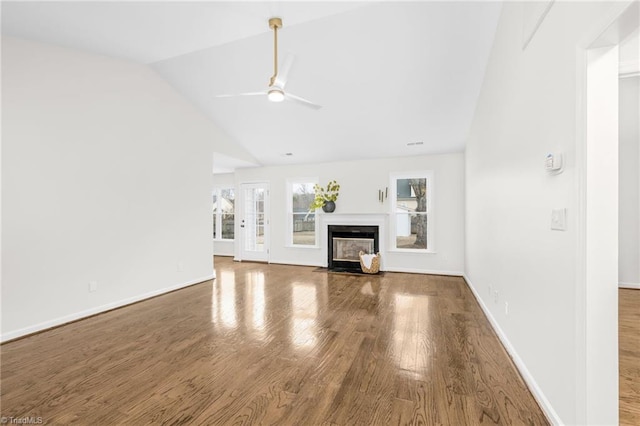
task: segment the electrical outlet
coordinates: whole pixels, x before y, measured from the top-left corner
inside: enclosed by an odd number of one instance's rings
[[[90,281],[89,284],[89,292],[96,292],[98,288],[98,284],[97,281]]]
[[[177,264],[177,272],[183,272],[184,270],[184,262],[182,261],[178,261]]]
[[[496,291],[494,291],[494,303],[497,303],[499,299],[499,293],[496,289]]]
[[[505,302],[505,315],[507,315],[508,317],[509,313],[509,303],[507,302]]]

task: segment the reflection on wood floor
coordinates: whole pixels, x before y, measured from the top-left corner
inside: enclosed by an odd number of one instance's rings
[[[462,279],[458,278],[395,273],[368,277],[329,274],[305,267],[232,262],[230,258],[216,257],[217,279],[3,345],[2,350],[2,416],[38,416],[53,424],[215,424],[351,425],[422,424],[472,425],[479,424],[548,424]]]
[[[620,381],[620,425],[636,426],[640,424],[640,290],[619,289],[619,359]]]

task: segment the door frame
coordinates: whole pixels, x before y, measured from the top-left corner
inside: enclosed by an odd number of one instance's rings
[[[593,219],[599,217],[612,218],[612,212],[604,215],[599,202],[609,202],[610,198],[597,180],[602,177],[614,182],[610,173],[616,173],[615,182],[606,188],[615,192],[617,201],[617,164],[614,170],[606,170],[594,157],[604,148],[601,137],[594,137],[593,117],[599,117],[589,97],[594,95],[594,89],[589,87],[589,78],[612,74],[591,65],[590,60],[599,53],[606,57],[606,48],[616,49],[620,42],[638,26],[639,1],[633,0],[617,4],[592,30],[576,48],[577,77],[576,98],[576,183],[577,203],[576,226],[577,233],[576,252],[576,375],[576,424],[602,424],[617,423],[619,412],[618,368],[617,239],[617,202],[614,208],[616,215],[614,225],[606,221],[599,226],[594,226]],[[608,248],[615,251],[615,256],[602,253]],[[615,226],[615,248],[610,234]],[[619,141],[615,139],[616,158]],[[618,76],[615,72],[616,85]],[[610,83],[608,75],[605,80]],[[597,262],[589,261],[598,258]]]
[[[235,226],[238,237],[236,240],[234,261],[253,261],[270,263],[270,183],[267,181],[251,181],[249,182],[243,182],[238,185],[238,191],[237,200],[238,208]],[[252,187],[261,187],[265,189],[264,204],[264,251],[264,256],[256,257],[247,256],[244,248],[245,240],[245,235],[246,229],[243,224],[247,210],[245,203],[245,189]]]

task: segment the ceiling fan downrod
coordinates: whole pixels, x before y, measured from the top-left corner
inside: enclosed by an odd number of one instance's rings
[[[278,29],[282,28],[282,19],[277,17],[269,19],[268,24],[269,22],[269,28],[273,29],[274,33],[274,75],[270,78],[269,87],[272,87],[274,84],[278,74],[278,42],[277,35]]]

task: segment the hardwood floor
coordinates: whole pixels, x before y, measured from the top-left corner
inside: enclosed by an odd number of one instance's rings
[[[640,290],[619,289],[619,359],[620,381],[619,389],[620,395],[620,425],[640,425]]]
[[[381,276],[352,276],[315,272],[315,268],[231,262],[230,258],[216,257],[217,279],[9,343],[2,346],[2,416],[24,417],[39,416],[48,424],[264,424],[305,425],[443,424],[448,425],[524,424],[539,425],[549,424],[461,278],[392,273]]]

